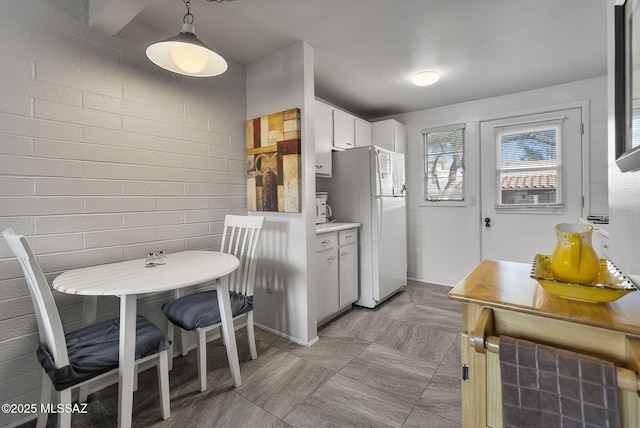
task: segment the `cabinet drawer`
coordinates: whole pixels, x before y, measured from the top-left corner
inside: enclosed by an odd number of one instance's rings
[[[338,241],[338,237],[336,232],[327,233],[321,234],[316,236],[316,251],[320,251],[336,247]]]
[[[357,242],[357,229],[353,228],[355,229],[350,229],[339,231],[339,236],[338,241],[340,246],[345,245],[351,244],[352,243]]]

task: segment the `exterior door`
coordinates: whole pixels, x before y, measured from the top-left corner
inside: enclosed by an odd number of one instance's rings
[[[557,223],[577,221],[582,215],[583,201],[582,174],[582,122],[581,107],[567,110],[481,122],[481,250],[483,259],[503,260],[528,263],[533,261],[535,254],[551,254],[556,244],[554,227]]]

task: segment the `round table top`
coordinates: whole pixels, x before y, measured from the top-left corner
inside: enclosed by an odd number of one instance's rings
[[[54,279],[52,285],[55,290],[69,294],[88,295],[117,295],[140,294],[167,291],[198,284],[209,282],[226,275],[237,269],[239,265],[238,258],[230,254],[219,252],[198,250],[167,254],[167,260],[166,264],[153,267],[145,267],[145,259],[139,259],[75,269],[64,272]]]

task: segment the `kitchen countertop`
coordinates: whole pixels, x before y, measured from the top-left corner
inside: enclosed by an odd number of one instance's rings
[[[464,279],[448,293],[450,299],[539,316],[605,328],[640,336],[640,291],[633,292],[613,302],[607,303],[591,303],[571,300],[555,296],[547,292],[530,276],[531,264],[500,261],[484,260]]]
[[[316,224],[316,233],[318,234],[331,232],[360,227],[361,225],[360,223],[352,222],[328,222],[326,223]]]

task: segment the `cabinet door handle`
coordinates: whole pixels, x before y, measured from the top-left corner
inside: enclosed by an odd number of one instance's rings
[[[332,262],[334,259],[335,261],[335,256],[331,256],[327,258],[327,261]]]
[[[352,236],[350,233],[349,235],[345,235],[345,239],[348,240],[349,240],[353,237]]]
[[[324,167],[321,165],[316,165],[316,169],[320,169]]]
[[[348,256],[349,253],[348,252],[345,252],[340,254],[342,256],[340,257],[344,257]]]
[[[327,244],[331,241],[327,240],[324,240],[320,242],[322,243],[320,244],[325,245]]]

